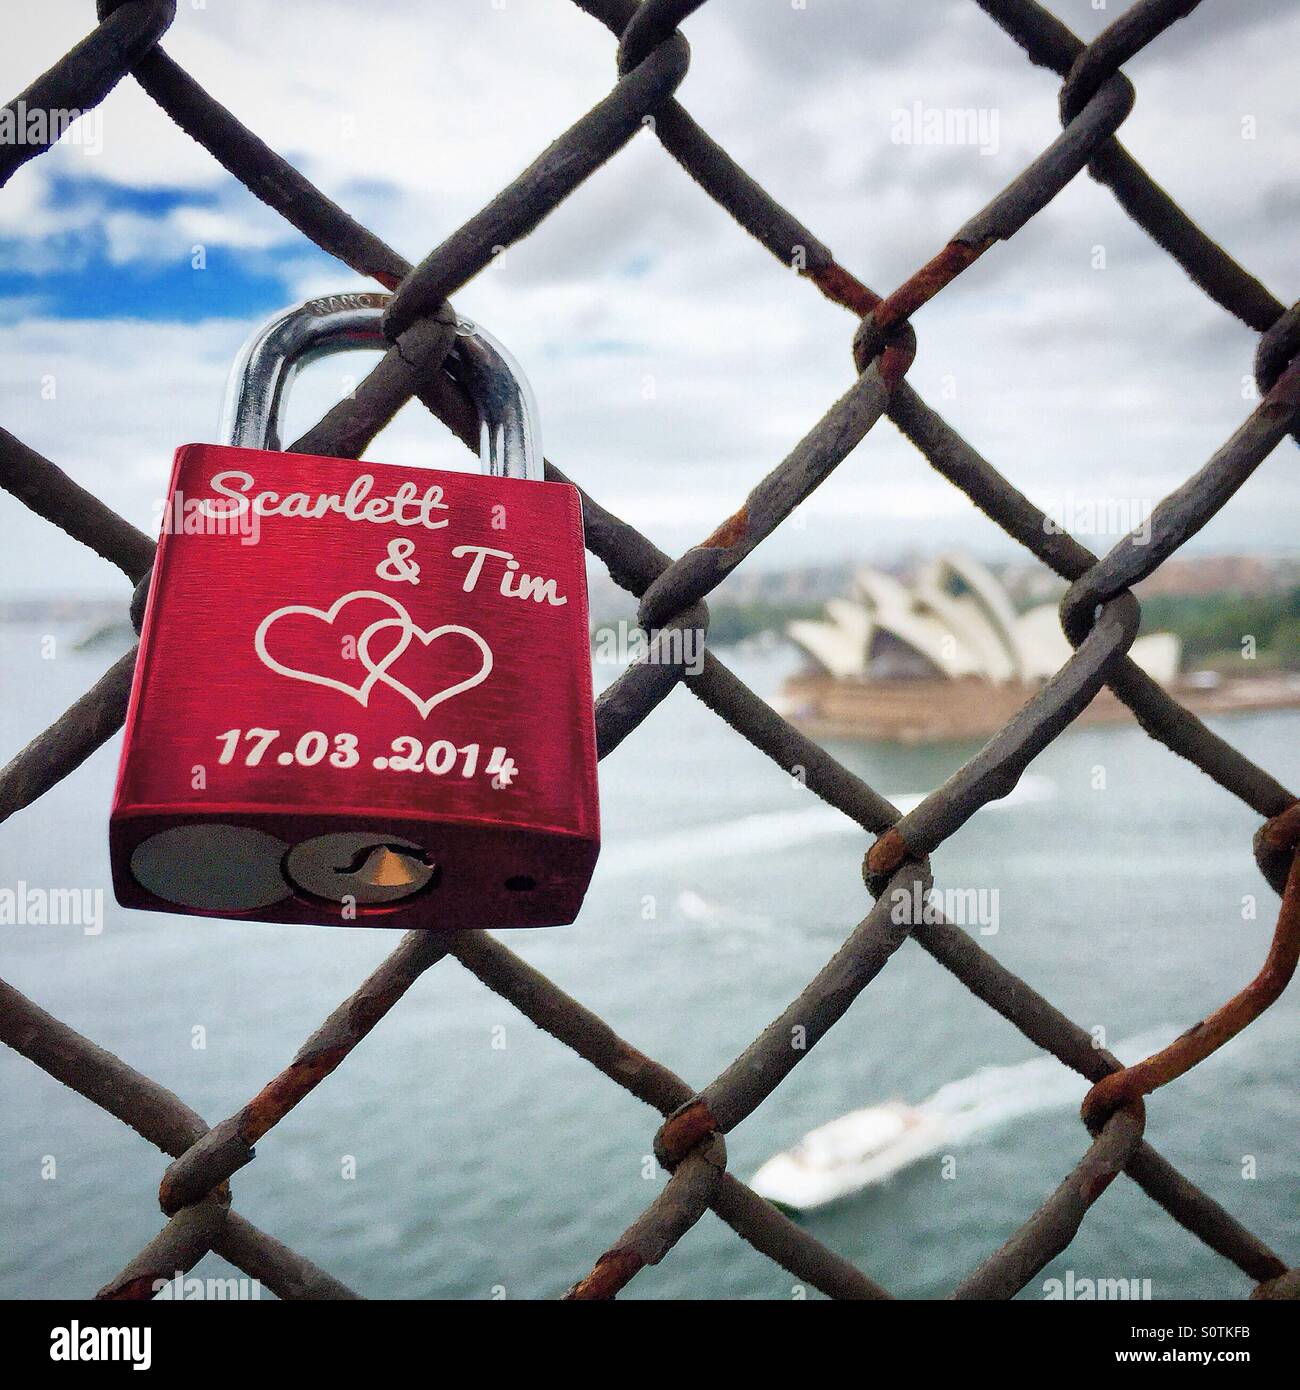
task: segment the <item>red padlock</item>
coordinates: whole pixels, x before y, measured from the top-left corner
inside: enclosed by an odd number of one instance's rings
[[[344,348],[385,346],[379,327],[387,296],[357,293],[312,301],[280,314],[246,345],[227,396],[222,445],[192,444],[178,449],[142,630],[110,829],[114,887],[120,904],[153,910],[274,921],[414,927],[530,926],[570,923],[579,909],[599,851],[598,800],[581,502],[573,486],[544,482],[529,389],[511,360],[491,337],[463,321],[445,368],[479,407],[485,476],[276,452],[284,398],[298,364]]]

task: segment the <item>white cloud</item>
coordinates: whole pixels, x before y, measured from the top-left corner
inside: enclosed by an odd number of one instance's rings
[[[578,481],[676,551],[707,533],[852,382],[852,320],[756,246],[645,133],[456,298],[510,347],[534,382],[548,453]],[[927,24],[897,0],[819,0],[808,8],[709,5],[687,22],[694,63],[681,96],[703,125],[874,289],[889,292],[1057,134],[1056,83],[966,0]],[[1089,178],[1081,176],[1010,244],[997,246],[914,319],[921,347],[910,382],[1016,484],[1041,500],[1109,488],[1128,498],[1158,494],[1201,465],[1251,408],[1241,393],[1256,339],[1205,298]],[[289,0],[274,7],[182,5],[165,46],[214,95],[412,260],[442,240],[611,87],[614,40],[567,0],[370,7]],[[1285,174],[1300,154],[1288,60],[1300,39],[1300,13],[1279,14],[1228,43],[1199,11],[1130,65],[1140,96],[1121,136],[1167,189],[1287,302],[1295,296],[1294,227]],[[211,435],[227,364],[252,323],[223,321],[187,326],[36,319],[6,337],[0,403],[6,425],[137,520],[146,519],[177,442]],[[0,234],[24,235],[18,261],[33,273],[30,290],[0,305],[8,319],[38,303],[52,236],[90,223],[106,231],[115,262],[168,260],[200,242],[258,257],[274,249],[293,296],[347,288],[354,277],[321,269],[298,234],[239,189],[128,80],[106,103],[103,155],[60,149],[23,168],[0,194]],[[875,556],[957,540],[995,548],[999,536],[884,422],[806,507],[802,527],[782,529],[747,564],[808,563],[828,555]],[[1205,543],[1237,548],[1290,541],[1300,486],[1281,451],[1205,533]],[[995,107],[1000,122],[998,152],[892,144],[889,113],[918,100],[931,106]],[[157,216],[51,206],[48,181],[57,169],[138,188],[179,187],[218,198]],[[87,8],[71,2],[23,11],[4,62],[15,91],[85,31]],[[401,464],[453,459],[419,409],[408,409],[372,452]],[[17,584],[53,552],[44,522],[19,519]],[[343,370],[333,364],[304,375],[294,418],[327,406]],[[63,587],[106,582],[94,558],[60,566]],[[1106,17],[1061,0],[1066,21],[1093,32]],[[58,402],[39,400],[39,381],[50,372],[60,381]],[[1241,115],[1257,116],[1257,140],[1241,140]],[[1107,270],[1092,269],[1094,246],[1106,247]]]

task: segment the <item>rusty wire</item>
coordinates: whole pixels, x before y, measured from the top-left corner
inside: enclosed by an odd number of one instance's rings
[[[174,17],[174,0],[98,0],[99,27],[18,97],[30,109],[91,109],[127,75],[246,188],[342,263],[393,291],[385,329],[396,344],[358,390],[300,440],[296,448],[353,458],[412,395],[470,444],[477,437],[471,405],[439,367],[450,343],[448,297],[538,224],[645,125],[704,191],[777,258],[859,319],[852,345],[858,380],[734,513],[676,561],[583,492],[586,546],[639,601],[644,628],[708,633],[707,595],[887,416],[941,474],[1070,586],[1060,612],[1075,655],[979,753],[907,816],[782,719],[709,651],[698,673],[661,659],[670,641],[627,670],[596,702],[599,754],[611,752],[680,681],[750,743],[785,768],[802,766],[808,787],[873,836],[863,875],[877,901],[800,995],[721,1075],[699,1090],[623,1040],[595,1015],[485,932],[412,932],[248,1103],[211,1127],[175,1096],[0,983],[0,1039],[172,1156],[159,1192],[167,1224],[99,1295],[135,1299],[214,1250],[285,1298],[355,1298],[351,1290],[235,1213],[228,1180],[253,1158],[253,1145],[348,1056],[423,973],[449,955],[522,1013],[665,1118],[654,1141],[670,1182],[568,1293],[578,1299],[613,1297],[644,1265],[658,1263],[707,1208],[795,1276],[834,1298],[889,1298],[889,1293],[727,1173],[725,1139],[802,1060],[786,1041],[797,1023],[811,1048],[910,937],[1032,1042],[1092,1082],[1082,1113],[1092,1141],[1055,1193],[952,1291],[955,1298],[1010,1298],[1070,1242],[1087,1212],[1121,1171],[1205,1244],[1251,1276],[1257,1298],[1297,1297],[1300,1274],[1146,1143],[1142,1097],[1193,1067],[1259,1015],[1286,988],[1300,952],[1300,815],[1294,795],[1200,722],[1127,658],[1140,616],[1131,588],[1211,519],[1300,418],[1300,306],[1288,309],[1199,228],[1125,151],[1116,136],[1135,95],[1120,67],[1201,0],[1139,0],[1087,46],[1034,0],[975,0],[1033,61],[1061,75],[1061,136],[889,296],[872,292],[702,130],[674,97],[690,59],[678,27],[704,0],[575,0],[618,39],[617,78],[609,93],[513,182],[415,267],[347,215],[188,76],[158,45]],[[981,256],[1012,236],[1085,167],[1209,297],[1261,335],[1255,370],[1262,400],[1218,452],[1155,510],[1149,546],[1122,540],[1102,558],[1056,528],[920,398],[904,379],[918,347],[909,318]],[[1257,979],[1155,1056],[1128,1068],[945,918],[898,924],[886,909],[889,889],[931,886],[928,855],[989,801],[1007,795],[1033,757],[1076,718],[1107,685],[1153,737],[1199,768],[1264,819],[1254,847],[1261,874],[1283,897],[1273,944]],[[37,452],[0,429],[0,482],[20,501],[119,567],[134,585],[136,626],[153,543]],[[0,771],[0,819],[28,806],[73,770],[123,723],[134,651]],[[40,148],[17,145],[0,150],[0,185]]]

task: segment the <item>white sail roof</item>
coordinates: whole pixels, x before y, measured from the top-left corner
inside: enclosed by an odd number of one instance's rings
[[[1017,615],[1003,587],[986,567],[970,556],[943,554],[923,567],[911,587],[880,571],[863,568],[855,574],[853,599],[830,599],[825,620],[793,621],[786,630],[790,638],[826,672],[839,678],[869,676],[883,652],[911,651],[918,659],[918,667],[952,678],[974,674],[993,682],[1045,680],[1059,670],[1072,655],[1055,606],[1046,604]],[[1168,632],[1139,637],[1129,652],[1136,664],[1163,684],[1175,679],[1181,655],[1179,638]]]

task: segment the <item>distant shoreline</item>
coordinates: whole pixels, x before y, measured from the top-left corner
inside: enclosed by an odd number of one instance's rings
[[[912,745],[988,737],[1007,723],[1034,695],[1040,686],[1018,683],[997,684],[977,677],[950,679],[840,679],[820,674],[802,674],[788,678],[773,706],[809,737]],[[1183,678],[1168,687],[1169,693],[1194,714],[1208,716],[1300,707],[1300,675],[1270,672],[1249,677],[1223,678],[1213,685]],[[1135,716],[1108,688],[1103,688],[1075,722],[1079,726],[1123,723]]]

